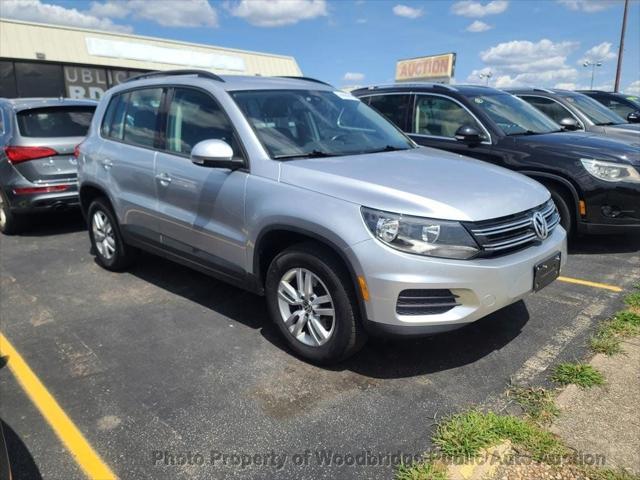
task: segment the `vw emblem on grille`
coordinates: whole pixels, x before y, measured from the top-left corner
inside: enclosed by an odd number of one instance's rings
[[[540,240],[543,240],[547,238],[549,233],[549,230],[547,222],[545,218],[541,212],[535,212],[532,218],[533,225],[535,233]]]

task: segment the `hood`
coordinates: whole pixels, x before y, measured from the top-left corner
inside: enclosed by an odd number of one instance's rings
[[[301,160],[282,162],[280,180],[286,183],[325,194],[367,207],[399,213],[441,219],[467,221],[477,221],[514,214],[540,205],[549,198],[549,193],[542,185],[520,174],[476,160],[443,151],[421,147],[413,150]]]
[[[511,137],[516,144],[524,144],[528,147],[551,157],[555,156],[572,157],[576,159],[584,158],[597,159],[614,162],[628,163],[640,167],[640,147],[629,142],[595,133],[571,132],[554,133]]]
[[[624,141],[635,147],[640,148],[640,124],[621,124],[617,125],[605,126],[602,127],[606,135],[610,136],[615,139]]]

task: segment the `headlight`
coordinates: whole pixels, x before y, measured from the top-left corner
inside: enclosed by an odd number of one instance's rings
[[[439,220],[410,216],[370,209],[362,206],[362,214],[365,223],[373,235],[379,240],[389,246],[404,252],[428,256],[457,259],[467,259],[476,255],[479,251],[478,246],[466,229],[459,222]]]
[[[636,183],[640,183],[640,175],[636,169],[630,165],[615,163],[592,159],[586,159],[582,158],[580,161],[589,174],[604,181],[613,182],[619,182],[623,181]]]

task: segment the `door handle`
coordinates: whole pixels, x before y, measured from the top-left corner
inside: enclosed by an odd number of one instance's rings
[[[167,173],[162,173],[155,176],[155,178],[159,181],[161,185],[165,187],[169,185],[170,184],[172,179],[171,178]]]
[[[113,168],[113,162],[107,159],[105,159],[101,161],[101,163],[105,170],[109,170],[112,166]]]

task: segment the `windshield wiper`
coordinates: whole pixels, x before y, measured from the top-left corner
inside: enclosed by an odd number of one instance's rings
[[[369,151],[363,153],[379,153],[383,152],[400,151],[407,150],[411,148],[406,148],[398,147],[390,145],[386,145],[384,148],[377,150]]]
[[[282,159],[305,158],[320,158],[337,156],[339,155],[319,150],[312,150],[314,151],[303,153],[289,154],[281,155],[277,155],[272,158],[276,159]]]
[[[527,130],[522,132],[509,133],[508,135],[512,136],[529,135],[536,135],[541,133],[531,130]]]
[[[617,125],[617,123],[610,121],[608,122],[596,123],[597,126],[608,126]]]

